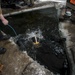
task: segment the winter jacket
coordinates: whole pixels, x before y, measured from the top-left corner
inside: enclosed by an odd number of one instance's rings
[[[1,0],[0,1],[0,14],[2,14],[1,5]]]

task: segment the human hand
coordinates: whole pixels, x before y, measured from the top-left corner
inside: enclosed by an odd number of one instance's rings
[[[8,20],[6,19],[5,18],[2,13],[1,15],[0,13],[0,18],[2,22],[4,25],[8,25]]]
[[[2,18],[2,22],[4,25],[8,25],[8,20],[4,18],[3,20]]]

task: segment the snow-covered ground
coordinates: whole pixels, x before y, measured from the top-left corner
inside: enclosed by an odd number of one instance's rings
[[[38,0],[44,2],[45,1],[49,1],[60,2],[66,2],[66,0]]]
[[[66,1],[68,0],[38,0],[36,1],[43,2],[47,2],[48,1],[53,2],[57,2],[60,6],[61,7],[65,6],[66,5]]]

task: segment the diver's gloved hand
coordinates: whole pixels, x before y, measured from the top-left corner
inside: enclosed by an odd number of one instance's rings
[[[0,47],[0,54],[4,54],[6,51],[6,49],[2,47]]]

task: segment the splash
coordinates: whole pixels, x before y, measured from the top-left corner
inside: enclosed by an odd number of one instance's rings
[[[35,30],[32,31],[28,30],[28,32],[26,34],[28,40],[29,40],[34,37],[37,42],[37,38],[42,39],[43,39],[42,31],[39,29]]]
[[[21,34],[16,37],[15,36],[15,41],[21,49],[22,51],[34,49],[34,45],[36,45],[40,44],[40,41],[45,38],[43,37],[42,32],[40,29],[32,30],[28,29],[25,34]],[[35,51],[34,50],[34,52],[35,52]]]

